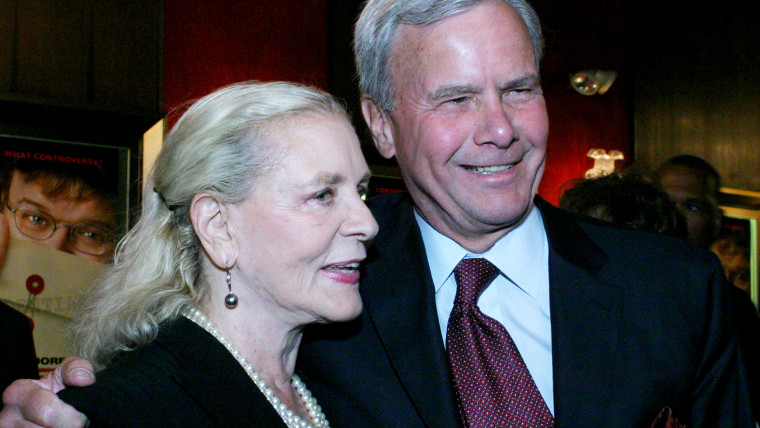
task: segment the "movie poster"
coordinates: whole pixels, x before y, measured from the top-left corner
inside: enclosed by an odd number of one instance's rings
[[[130,181],[128,169],[129,149],[111,146],[0,136],[0,199],[9,237],[0,244],[8,249],[0,269],[0,300],[28,317],[32,328],[40,376],[53,370],[62,360],[73,353],[67,330],[72,314],[72,304],[78,293],[95,279],[111,261],[116,243],[126,230],[129,206],[128,185]]]

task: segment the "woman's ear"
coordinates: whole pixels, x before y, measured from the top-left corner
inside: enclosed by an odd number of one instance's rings
[[[230,222],[228,207],[209,194],[198,194],[193,197],[190,207],[190,216],[193,228],[207,254],[213,263],[220,268],[234,266],[237,256],[237,246]]]
[[[379,106],[376,103],[370,96],[365,94],[361,98],[361,107],[364,118],[373,137],[374,143],[379,153],[384,157],[388,159],[392,158],[395,154],[395,147],[392,129],[392,125],[388,113]]]

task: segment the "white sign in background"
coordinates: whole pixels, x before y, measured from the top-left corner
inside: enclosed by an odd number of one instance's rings
[[[72,355],[73,351],[67,329],[72,316],[73,304],[79,292],[94,281],[107,265],[20,239],[10,238],[6,260],[0,270],[0,299],[32,319],[33,333],[39,370],[41,375],[53,370],[63,358]]]

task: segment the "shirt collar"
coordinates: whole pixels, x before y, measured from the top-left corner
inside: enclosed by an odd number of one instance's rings
[[[459,261],[465,257],[484,257],[496,266],[506,278],[535,298],[539,292],[541,271],[535,267],[540,265],[546,253],[547,239],[540,211],[533,204],[526,218],[518,226],[496,242],[494,246],[482,254],[470,253],[453,240],[434,229],[415,210],[415,217],[420,229],[436,293],[452,273]]]

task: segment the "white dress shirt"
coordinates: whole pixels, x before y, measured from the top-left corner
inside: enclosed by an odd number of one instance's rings
[[[457,287],[453,272],[459,261],[466,257],[482,257],[494,264],[501,272],[479,297],[478,304],[481,312],[498,321],[506,328],[516,345],[550,411],[554,414],[553,401],[551,330],[549,290],[548,243],[540,212],[534,205],[523,222],[498,241],[493,247],[482,254],[472,254],[454,241],[435,230],[415,212],[415,217],[420,228],[435,289],[435,297],[441,332],[445,344],[449,316],[453,308]]]

